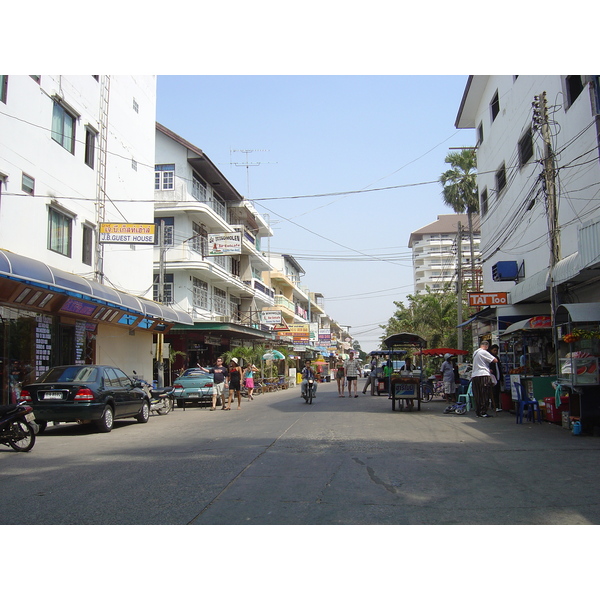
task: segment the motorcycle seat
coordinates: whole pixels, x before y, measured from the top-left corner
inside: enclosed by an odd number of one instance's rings
[[[0,405],[0,415],[10,414],[12,412],[16,412],[20,409],[19,405],[15,404],[9,404],[7,405]]]

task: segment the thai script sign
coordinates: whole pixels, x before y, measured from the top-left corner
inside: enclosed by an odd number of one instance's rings
[[[239,231],[234,233],[230,233],[208,234],[208,242],[209,256],[234,255],[239,255],[242,251],[242,235]]]
[[[282,312],[279,310],[264,310],[260,312],[260,322],[264,324],[275,325],[279,325],[282,321]]]
[[[99,236],[100,234],[100,243],[146,244],[155,244],[156,225],[153,223],[140,224],[120,223],[100,223]]]
[[[474,307],[487,306],[508,305],[508,292],[497,292],[495,293],[469,293],[469,306]]]

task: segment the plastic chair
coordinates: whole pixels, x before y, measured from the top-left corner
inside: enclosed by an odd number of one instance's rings
[[[466,394],[459,394],[457,401],[461,403],[465,402],[467,411],[471,410],[474,407],[472,389],[472,383],[469,384]]]
[[[518,424],[523,422],[523,414],[526,407],[527,409],[527,420],[535,423],[535,413],[537,410],[537,420],[540,424],[542,422],[541,411],[538,401],[533,397],[529,397],[524,385],[519,382],[514,382],[517,399],[517,410],[516,423]]]

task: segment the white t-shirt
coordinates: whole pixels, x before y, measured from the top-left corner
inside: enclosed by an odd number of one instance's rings
[[[490,370],[489,366],[495,358],[492,354],[485,350],[479,347],[473,354],[473,364],[472,377],[486,376],[490,376]]]

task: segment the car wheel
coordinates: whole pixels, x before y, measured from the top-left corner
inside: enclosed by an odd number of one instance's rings
[[[111,405],[106,405],[105,409],[101,418],[95,421],[95,424],[98,430],[105,433],[109,432],[112,430],[114,422],[114,415]]]
[[[150,409],[148,401],[144,401],[140,410],[136,418],[139,423],[147,423],[149,419],[150,411]]]

